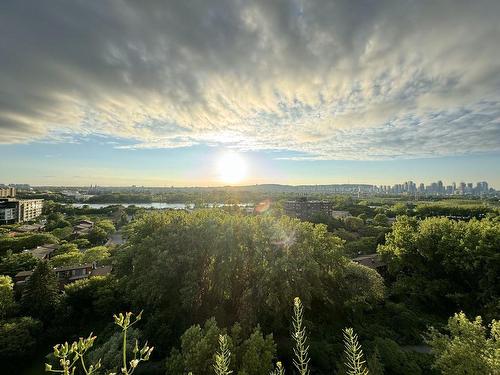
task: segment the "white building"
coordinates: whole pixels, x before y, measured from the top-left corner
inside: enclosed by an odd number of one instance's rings
[[[43,199],[30,199],[28,200],[19,200],[19,221],[21,222],[33,220],[38,217],[42,214],[43,204]]]

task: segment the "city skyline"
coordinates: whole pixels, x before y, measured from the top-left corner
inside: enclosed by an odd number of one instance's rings
[[[270,183],[293,184],[358,183],[382,184],[421,178],[427,181],[458,178],[469,181],[487,181],[500,187],[500,75],[499,24],[500,2],[492,0],[469,2],[409,2],[293,1],[281,3],[271,1],[151,2],[146,6],[132,1],[65,3],[56,5],[43,0],[35,2],[13,1],[0,4],[0,164],[0,178],[39,185],[81,185],[88,182],[104,185],[216,186]]]
[[[88,193],[115,188],[126,191],[138,191],[152,189],[194,189],[198,188],[202,189],[233,188],[251,188],[257,186],[280,186],[294,188],[316,188],[341,187],[345,186],[348,190],[352,187],[358,186],[371,188],[370,192],[377,193],[399,194],[404,193],[415,193],[447,195],[482,195],[497,190],[487,181],[469,181],[461,180],[449,182],[441,180],[426,182],[408,180],[400,183],[392,184],[350,183],[310,184],[298,184],[294,185],[284,184],[265,184],[243,185],[190,186],[158,186],[136,185],[125,185],[119,186],[91,184],[83,185],[33,185],[26,183],[7,183],[0,181],[0,198],[12,188],[23,190],[34,188],[56,187],[57,188],[68,188],[84,190],[88,189]]]

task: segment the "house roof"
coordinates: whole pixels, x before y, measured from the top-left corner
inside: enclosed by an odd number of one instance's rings
[[[379,254],[368,254],[370,255],[365,255],[354,258],[351,260],[353,261],[364,266],[375,269],[382,267],[386,265],[380,258]]]
[[[32,271],[22,271],[18,272],[15,276],[16,277],[22,277],[29,276],[34,272]]]
[[[14,229],[19,232],[24,232],[37,231],[43,228],[44,226],[45,225],[37,224],[26,224]]]
[[[44,259],[46,256],[50,254],[60,246],[59,244],[45,244],[32,249],[27,250],[25,251],[30,253],[34,256],[40,259]]]
[[[85,264],[76,265],[70,266],[66,266],[54,268],[54,272],[60,272],[74,270],[79,269],[92,268],[94,264],[88,263]]]
[[[102,267],[98,267],[92,270],[91,275],[92,276],[106,276],[110,274],[112,270],[112,266],[100,266]]]
[[[93,222],[89,220],[81,220],[76,223],[78,225],[94,225],[94,222]]]

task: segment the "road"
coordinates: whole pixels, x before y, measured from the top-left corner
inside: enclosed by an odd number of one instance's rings
[[[113,235],[112,234],[106,244],[107,245],[120,245],[124,243],[124,240],[122,235],[120,231],[116,231]]]

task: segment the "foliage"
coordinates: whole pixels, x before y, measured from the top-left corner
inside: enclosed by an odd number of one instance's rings
[[[363,358],[363,352],[358,340],[357,334],[355,334],[352,328],[345,328],[343,331],[346,361],[345,365],[347,368],[347,375],[367,375],[369,374],[368,370],[365,365],[365,361]]]
[[[83,254],[83,262],[86,263],[94,263],[92,262],[102,263],[110,257],[110,254],[107,247],[105,246],[96,246],[98,247],[93,247],[86,250]]]
[[[69,322],[73,328],[86,329],[89,323],[95,326],[95,322],[104,322],[108,316],[111,316],[115,310],[123,304],[122,299],[122,293],[119,289],[119,283],[111,276],[96,276],[85,279],[76,281],[72,283],[65,285],[62,303],[65,321]]]
[[[389,221],[386,215],[380,213],[376,215],[375,216],[373,219],[373,223],[374,225],[383,226],[387,226],[389,223]]]
[[[500,373],[500,322],[495,320],[492,321],[489,332],[487,328],[482,324],[482,320],[480,316],[476,317],[474,321],[470,321],[462,311],[449,319],[446,329],[450,334],[442,334],[432,327],[428,334],[427,341],[431,346],[435,357],[434,367],[440,370],[445,375],[488,374],[492,375]]]
[[[219,335],[219,351],[215,355],[214,363],[213,367],[216,375],[228,375],[232,373],[230,369],[230,360],[231,354],[229,349],[228,336],[226,335]]]
[[[344,219],[345,228],[351,231],[357,231],[361,229],[363,227],[364,223],[362,219],[357,217],[348,217]]]
[[[435,216],[448,216],[462,218],[482,218],[489,213],[494,212],[494,209],[485,205],[474,203],[474,201],[468,201],[467,204],[458,204],[458,202],[448,202],[426,203],[418,204],[415,210],[416,215],[423,218]]]
[[[58,282],[55,274],[50,267],[48,262],[44,261],[40,261],[34,270],[32,275],[27,281],[24,287],[21,302],[23,311],[34,317],[46,322],[50,321],[54,315],[59,299]]]
[[[0,262],[0,274],[8,275],[12,277],[16,275],[19,271],[25,271],[34,269],[37,264],[39,260],[30,253],[29,252],[15,253],[8,252],[5,257],[2,258]]]
[[[102,371],[111,372],[119,372],[122,365],[123,338],[121,332],[115,332],[111,337],[99,346],[92,350],[89,354],[89,360],[94,363],[100,360]],[[127,339],[126,352],[128,358],[134,355],[133,351],[136,341],[140,340],[140,332],[138,329],[131,327],[127,333]]]
[[[8,276],[0,275],[0,320],[5,318],[13,309],[15,305],[12,279]]]
[[[89,241],[91,245],[100,245],[104,244],[107,240],[108,239],[108,235],[106,231],[102,228],[98,226],[95,226],[89,233],[87,236],[87,240]]]
[[[78,251],[71,251],[73,252],[64,253],[53,257],[50,261],[53,267],[58,267],[75,265],[82,264],[83,262],[83,254]]]
[[[267,322],[265,328],[273,331],[287,329],[283,323],[288,311],[288,303],[299,290],[306,306],[315,301],[325,313],[339,314],[356,308],[361,311],[370,302],[376,302],[383,298],[383,283],[381,277],[374,271],[354,265],[342,256],[342,240],[328,233],[324,225],[315,225],[286,217],[254,216],[231,215],[218,210],[201,210],[190,213],[180,212],[164,212],[145,215],[132,223],[126,248],[120,251],[119,263],[115,269],[124,282],[128,297],[137,305],[155,313],[155,322],[176,322],[176,327],[189,326],[193,320],[202,321],[213,315],[220,321],[229,325],[239,321],[246,330],[260,323]],[[350,277],[364,282],[362,289],[351,287],[343,290],[341,286],[351,286]],[[156,337],[158,330],[152,326],[147,333],[148,337],[165,341],[168,337]]]
[[[303,323],[303,306],[300,299],[297,296],[294,300],[293,329],[293,333],[292,335],[295,342],[295,346],[293,350],[295,358],[294,357],[293,363],[299,374],[300,375],[307,375],[310,373],[309,366],[309,362],[310,360],[308,352],[309,351],[309,347],[307,343],[307,337]]]
[[[243,339],[240,325],[234,325],[229,334],[225,330],[218,327],[215,319],[211,318],[205,322],[204,326],[194,325],[187,329],[181,337],[181,350],[173,349],[167,361],[167,374],[175,374],[191,372],[195,374],[206,374],[213,373],[214,354],[219,347],[219,336],[225,336],[227,348],[231,350],[231,366],[235,373],[242,375],[254,375],[267,374],[272,368],[272,361],[276,353],[276,346],[271,335],[263,336],[259,327],[255,328],[248,338]]]
[[[112,234],[116,231],[115,227],[112,221],[107,219],[105,219],[98,221],[95,225],[95,227],[99,228],[105,231],[105,232],[108,236]]]
[[[276,366],[270,373],[270,375],[283,375],[285,374],[285,370],[282,363],[279,360],[276,364]]]
[[[86,338],[81,338],[70,345],[68,342],[54,346],[54,357],[59,360],[58,365],[61,369],[53,369],[53,365],[47,363],[45,366],[46,372],[59,373],[66,375],[73,375],[77,369],[86,375],[97,374],[102,365],[100,359],[90,365],[88,363],[88,352],[92,347],[96,338],[91,334]],[[115,324],[121,328],[122,334],[122,360],[120,373],[124,375],[132,375],[140,362],[148,361],[154,348],[147,345],[147,342],[140,350],[136,339],[132,352],[132,358],[129,362],[127,354],[127,334],[130,328],[138,322],[141,318],[141,313],[137,315],[132,322],[132,313],[128,312],[123,314],[114,315]],[[109,375],[116,375],[116,373],[109,373]]]
[[[79,249],[82,249],[89,248],[91,245],[89,240],[85,238],[78,238],[72,241]]]
[[[73,228],[70,226],[66,226],[61,228],[58,227],[51,231],[52,234],[59,239],[62,240],[68,239],[71,236],[73,232]]]
[[[498,300],[500,295],[500,259],[497,246],[500,242],[500,223],[489,219],[464,221],[455,221],[444,218],[429,218],[421,221],[401,215],[393,225],[393,231],[387,235],[386,244],[379,246],[378,251],[388,263],[390,275],[395,279],[393,290],[396,295],[423,308],[430,306],[440,306],[443,314],[448,314],[460,308],[476,313],[478,306],[484,306]],[[498,317],[499,310],[491,312]]]
[[[14,253],[18,253],[25,249],[31,249],[44,244],[51,243],[57,243],[58,239],[52,235],[47,233],[36,233],[13,237],[4,237],[0,238],[0,256],[4,256],[9,249]]]
[[[401,374],[410,375],[421,375],[422,371],[419,365],[414,361],[409,353],[405,351],[393,340],[389,338],[384,338],[378,337],[373,340],[373,345],[380,354],[380,359],[384,366],[384,373],[387,375],[397,375]]]
[[[367,366],[369,370],[369,374],[372,375],[384,375],[384,367],[380,357],[379,351],[376,347],[374,351],[368,358],[367,361]]]
[[[60,245],[52,254],[53,257],[58,255],[70,253],[79,251],[77,245],[73,243],[64,243]]]
[[[29,317],[20,317],[15,319],[0,321],[0,360],[2,360],[2,369],[9,365],[9,361],[26,358],[27,356],[31,355],[36,347],[36,340],[42,332],[42,325],[39,321]]]

